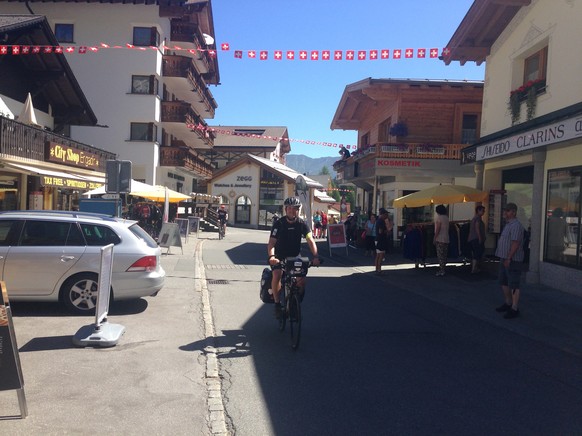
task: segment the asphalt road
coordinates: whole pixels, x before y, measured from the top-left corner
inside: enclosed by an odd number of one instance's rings
[[[348,258],[337,253],[321,267],[310,270],[303,308],[304,320],[300,350],[291,351],[288,332],[278,332],[272,307],[259,301],[259,279],[266,262],[267,231],[229,229],[224,241],[205,233],[163,256],[162,263],[168,274],[166,284],[157,297],[112,304],[109,321],[127,327],[118,345],[108,349],[73,347],[72,337],[78,329],[94,321],[91,317],[70,316],[55,304],[13,303],[14,323],[24,375],[29,417],[19,420],[16,391],[0,391],[0,434],[14,435],[225,435],[299,435],[438,434],[489,435],[520,434],[537,435],[580,434],[582,427],[582,351],[582,298],[528,285],[523,294],[522,317],[508,322],[492,309],[502,301],[493,275],[471,276],[463,266],[449,266],[445,277],[435,278],[431,267],[416,269],[389,256],[383,277],[374,275],[370,259],[359,258],[352,249]],[[325,256],[325,243],[317,243]]]
[[[267,232],[232,229],[224,241],[205,241],[203,255],[213,313],[227,421],[233,432],[239,435],[465,434],[471,435],[536,434],[579,434],[582,428],[582,364],[579,357],[505,327],[496,313],[481,317],[472,315],[477,309],[456,304],[448,293],[446,282],[409,270],[392,270],[378,278],[369,267],[349,267],[329,259],[323,267],[310,269],[307,293],[303,306],[304,319],[301,345],[298,351],[290,350],[288,334],[278,332],[271,306],[260,303],[258,280],[265,264]],[[492,293],[497,290],[494,278],[486,277]]]

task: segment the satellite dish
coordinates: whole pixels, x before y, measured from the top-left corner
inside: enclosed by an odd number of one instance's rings
[[[213,37],[207,34],[204,33],[202,34],[206,45],[210,45],[214,44],[214,40],[215,41]]]

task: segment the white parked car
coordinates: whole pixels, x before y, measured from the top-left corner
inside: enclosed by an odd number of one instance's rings
[[[104,215],[78,212],[42,211],[13,211],[0,213],[0,264],[1,280],[5,282],[9,298],[13,301],[60,301],[73,312],[88,313],[94,312],[97,297],[101,247],[113,243],[113,267],[111,283],[111,300],[124,300],[156,295],[164,285],[165,273],[160,263],[161,248],[136,222]]]

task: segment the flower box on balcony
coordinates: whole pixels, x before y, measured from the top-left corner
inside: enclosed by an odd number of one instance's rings
[[[384,145],[381,147],[381,151],[385,153],[408,153],[410,149],[409,150],[409,146],[405,144],[400,144],[402,145]]]
[[[444,155],[446,149],[442,146],[428,145],[421,145],[416,147],[416,153],[421,154],[431,154]]]

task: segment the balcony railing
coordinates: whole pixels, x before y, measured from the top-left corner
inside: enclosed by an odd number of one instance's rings
[[[187,148],[179,147],[168,147],[160,147],[160,166],[166,166],[179,167],[193,172],[202,177],[210,179],[212,176],[213,167],[198,156],[195,151]]]
[[[75,141],[69,138],[49,131],[0,116],[0,156],[5,158],[8,157],[15,157],[37,161],[45,161],[45,152],[47,143],[55,143],[99,156],[99,163],[96,170],[106,172],[106,161],[115,159],[117,154],[97,148],[86,144]]]
[[[214,115],[217,104],[200,74],[196,69],[191,58],[178,55],[163,55],[163,75],[167,77],[179,77],[187,79],[195,90],[204,100],[204,104],[208,112]]]
[[[191,131],[194,131],[205,143],[211,147],[213,146],[215,137],[214,133],[209,130],[207,124],[191,107],[190,103],[178,100],[173,101],[162,101],[162,122],[173,123],[182,123],[186,126],[191,126]]]
[[[197,48],[205,48],[206,46],[203,36],[197,23],[185,22],[178,20],[171,20],[171,33],[170,38],[173,43],[177,43],[184,42],[182,43],[192,44]],[[210,66],[213,62],[206,50],[196,50],[196,54],[198,55],[198,59],[204,62],[207,70],[211,70]]]
[[[385,143],[378,143],[370,146],[361,148],[353,152],[351,156],[346,160],[338,160],[333,165],[334,170],[339,171],[347,164],[364,159],[375,158],[432,159],[461,160],[461,149],[467,146],[467,144],[442,144],[420,143],[395,144]]]

